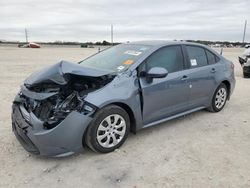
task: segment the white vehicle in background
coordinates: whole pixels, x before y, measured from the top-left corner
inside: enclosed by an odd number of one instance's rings
[[[239,61],[243,69],[243,74],[244,78],[250,78],[250,45],[246,45],[245,48],[246,48],[242,56],[243,57],[239,57]]]

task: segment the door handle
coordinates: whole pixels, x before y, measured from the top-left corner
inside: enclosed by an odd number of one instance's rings
[[[180,79],[183,81],[187,80],[189,78],[187,77],[189,76],[185,75]]]
[[[215,67],[214,69],[213,67],[211,70],[211,73],[215,73],[216,71]]]

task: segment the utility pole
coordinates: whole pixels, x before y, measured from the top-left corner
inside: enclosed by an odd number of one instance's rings
[[[245,37],[247,24],[247,20],[245,20],[244,30],[243,35],[243,40],[242,42],[244,45],[245,41]]]
[[[26,27],[25,30],[26,43],[28,43],[28,33]]]
[[[113,47],[113,24],[111,24],[111,44]]]

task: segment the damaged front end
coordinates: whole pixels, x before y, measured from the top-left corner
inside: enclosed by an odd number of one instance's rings
[[[33,113],[39,120],[43,122],[44,129],[51,129],[58,125],[71,111],[76,111],[84,115],[86,115],[94,111],[96,107],[84,101],[85,95],[78,91],[74,90],[70,90],[59,88],[57,89],[58,91],[53,90],[53,92],[44,90],[44,93],[34,92],[23,85],[19,94],[19,101],[15,101],[15,103],[18,103],[23,106],[28,113]],[[62,91],[65,90],[65,92]]]
[[[59,123],[73,110],[81,113],[85,115],[91,112],[93,112],[95,107],[88,103],[83,100],[87,94],[103,87],[113,79],[115,75],[102,75],[107,73],[102,71],[99,72],[96,70],[85,68],[79,65],[63,61],[47,69],[33,75],[24,81],[24,85],[21,89],[22,96],[24,100],[23,101],[24,106],[29,112],[33,112],[40,120],[44,122],[44,128],[50,129],[54,127]]]
[[[37,153],[54,156],[64,153],[73,153],[81,147],[82,147],[82,137],[85,130],[91,120],[94,113],[97,107],[89,103],[84,100],[88,93],[92,92],[101,88],[113,80],[116,75],[102,71],[85,68],[79,65],[66,62],[63,61],[51,67],[32,75],[27,79],[25,81],[19,93],[14,100],[12,118],[13,129],[17,137],[19,136],[19,140],[26,150],[33,153]],[[59,137],[60,134],[65,136],[65,140],[56,139],[52,137]],[[29,142],[33,147],[27,147],[27,142]],[[73,150],[72,147],[78,147]]]

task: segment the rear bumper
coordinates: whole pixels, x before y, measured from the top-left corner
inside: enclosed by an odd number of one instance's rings
[[[50,156],[57,157],[64,156],[83,151],[82,141],[84,133],[92,118],[86,115],[81,114],[73,110],[62,122],[52,129],[44,129],[43,124],[32,112],[30,113],[24,110],[21,105],[17,104],[13,104],[12,119],[12,128],[15,135],[25,150],[33,154],[37,154],[45,156]]]

